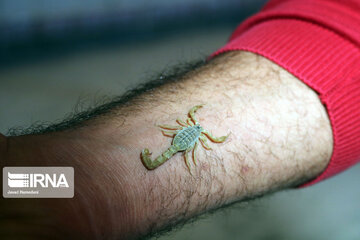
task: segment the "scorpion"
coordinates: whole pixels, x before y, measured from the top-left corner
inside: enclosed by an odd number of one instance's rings
[[[144,165],[148,170],[154,169],[161,165],[168,160],[175,154],[180,151],[184,151],[185,162],[191,174],[191,172],[188,154],[193,149],[193,161],[196,167],[197,164],[195,152],[198,146],[200,141],[202,145],[207,151],[212,149],[207,142],[207,138],[213,142],[217,143],[221,143],[225,141],[229,135],[218,137],[213,136],[210,132],[202,128],[197,120],[194,115],[197,110],[203,107],[204,104],[200,105],[197,105],[190,109],[186,123],[180,119],[175,120],[181,126],[161,125],[157,125],[163,130],[161,130],[164,136],[173,137],[173,140],[171,146],[159,156],[154,160],[152,161],[150,157],[152,153],[146,148],[142,150],[141,154],[141,158]]]

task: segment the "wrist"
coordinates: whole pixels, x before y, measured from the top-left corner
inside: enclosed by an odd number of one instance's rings
[[[69,166],[74,168],[75,185],[73,198],[65,199],[1,199],[2,203],[11,213],[19,216],[15,223],[21,225],[22,219],[35,218],[39,227],[40,231],[50,226],[53,232],[48,233],[52,236],[67,236],[72,239],[77,237],[91,239],[104,235],[114,234],[118,231],[124,233],[128,232],[132,217],[128,210],[134,209],[133,204],[130,200],[131,190],[124,178],[131,179],[129,172],[121,170],[115,160],[109,166],[110,155],[114,154],[119,162],[123,159],[122,154],[118,152],[112,151],[113,145],[107,143],[107,139],[96,136],[90,136],[91,128],[74,130],[40,135],[30,135],[8,138],[8,150],[6,156],[2,162],[2,166]],[[116,221],[112,220],[116,215]],[[118,226],[119,222],[124,223]],[[42,218],[37,218],[38,214]]]

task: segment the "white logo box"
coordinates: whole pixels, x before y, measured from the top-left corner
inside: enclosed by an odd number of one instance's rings
[[[3,197],[6,198],[73,198],[74,194],[74,171],[73,167],[3,167]]]

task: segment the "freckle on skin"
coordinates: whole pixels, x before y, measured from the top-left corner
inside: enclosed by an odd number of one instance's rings
[[[248,166],[242,166],[241,171],[242,175],[243,174],[247,173],[250,169]]]
[[[201,169],[207,171],[210,167],[208,163],[204,163],[201,165]]]

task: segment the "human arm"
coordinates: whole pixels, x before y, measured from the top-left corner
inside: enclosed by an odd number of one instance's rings
[[[175,81],[141,94],[123,104],[119,104],[108,113],[86,121],[76,128],[39,135],[8,137],[4,165],[56,165],[73,166],[75,170],[75,199],[35,200],[34,205],[46,205],[51,211],[47,218],[56,221],[62,228],[58,229],[59,233],[74,236],[78,235],[90,238],[95,236],[131,238],[147,234],[221,206],[301,184],[315,177],[327,166],[332,150],[332,134],[327,114],[316,93],[282,68],[260,56],[245,52],[234,52],[221,55]],[[174,124],[177,118],[184,118],[191,107],[203,103],[207,104],[196,113],[200,124],[218,136],[231,134],[225,143],[211,145],[213,151],[206,151],[200,147],[197,151],[198,167],[192,166],[192,176],[188,171],[181,153],[177,154],[157,169],[148,172],[140,160],[141,149],[148,147],[156,157],[169,146],[171,139],[164,137],[155,125],[160,124]]]

